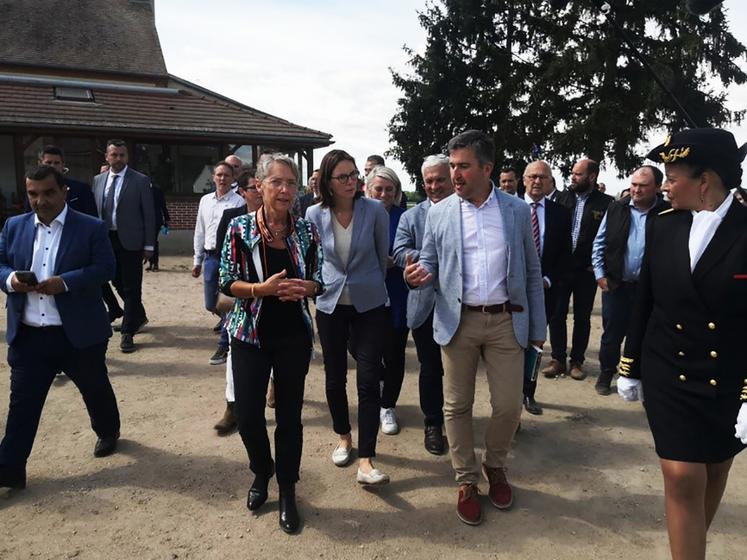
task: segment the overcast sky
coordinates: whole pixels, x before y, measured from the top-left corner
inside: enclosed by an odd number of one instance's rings
[[[361,170],[366,156],[389,149],[387,124],[395,112],[399,91],[393,86],[389,69],[405,70],[407,58],[403,45],[422,53],[425,43],[425,35],[417,20],[417,11],[425,7],[425,0],[380,0],[374,3],[336,0],[213,0],[155,0],[157,27],[169,72],[245,104],[302,125],[333,134],[336,148],[344,149],[354,155]],[[747,44],[747,27],[732,23],[747,21],[747,7],[742,0],[726,0],[732,31],[741,42]],[[737,109],[747,107],[747,85],[730,91],[730,106]],[[600,178],[615,192],[626,183],[613,177],[610,170]],[[387,164],[397,171],[407,188],[408,179],[398,162],[387,157]],[[747,141],[747,126],[733,129],[740,143]],[[327,150],[315,150],[316,166]]]

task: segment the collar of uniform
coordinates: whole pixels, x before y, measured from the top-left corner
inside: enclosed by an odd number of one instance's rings
[[[65,221],[68,209],[67,203],[65,204],[62,210],[51,222],[57,222],[62,226],[64,226]],[[44,227],[50,227],[52,223],[48,226],[40,221],[37,214],[34,214],[34,224],[35,228],[40,224],[44,225]]]
[[[711,213],[717,214],[722,221],[727,213],[729,209],[734,198],[731,194],[727,194],[726,198],[722,203],[716,210]],[[708,211],[704,210],[699,212],[692,211],[692,215],[695,216],[701,212],[710,212],[712,211]]]
[[[488,208],[497,205],[497,201],[496,188],[493,182],[491,180],[491,188],[490,193],[487,199],[478,207],[473,204],[467,200],[463,198],[459,197],[461,204],[466,204],[474,208],[478,209]]]
[[[524,198],[525,202],[530,205],[534,204],[535,202],[529,195],[525,193]],[[539,201],[535,201],[539,204],[538,205],[543,207],[544,209],[546,197],[544,195]]]

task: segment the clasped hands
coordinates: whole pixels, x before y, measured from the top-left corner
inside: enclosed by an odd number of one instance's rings
[[[267,296],[276,296],[282,301],[299,301],[314,294],[316,287],[316,283],[312,281],[295,278],[286,278],[287,272],[284,268],[283,270],[269,277],[263,282],[256,286],[255,291],[256,295]]]
[[[11,281],[11,285],[14,291],[20,293],[26,293],[35,292],[46,295],[55,295],[63,293],[67,290],[64,282],[60,276],[53,276],[34,285],[29,285],[19,281],[14,274]]]

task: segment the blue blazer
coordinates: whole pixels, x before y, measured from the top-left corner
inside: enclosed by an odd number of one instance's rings
[[[427,215],[423,245],[420,254],[420,262],[434,277],[435,298],[434,325],[434,340],[440,345],[448,345],[459,325],[462,311],[463,279],[463,239],[461,227],[461,199],[454,194],[433,206]],[[508,195],[494,187],[502,218],[508,253],[507,288],[510,302],[523,308],[523,312],[514,312],[512,316],[514,332],[517,342],[526,349],[529,340],[545,340],[546,332],[543,286],[539,260],[532,236],[530,208],[522,199]]]
[[[54,296],[65,334],[75,348],[84,348],[104,342],[110,338],[112,333],[107,312],[102,299],[101,286],[113,278],[115,271],[115,259],[104,221],[100,220],[68,208],[53,273],[62,277],[69,291]],[[12,344],[18,332],[27,295],[22,293],[8,293],[6,285],[9,275],[16,270],[30,270],[35,236],[34,213],[28,213],[7,219],[0,236],[0,288],[7,293],[7,329],[6,338],[8,345]]]
[[[408,289],[403,277],[404,269],[398,265],[387,269],[386,278],[386,284],[393,323],[394,328],[403,328],[407,327],[407,311]],[[402,207],[392,206],[389,212],[389,255],[393,257],[393,248],[398,225],[405,211]]]
[[[402,271],[406,265],[406,255],[410,256],[413,262],[418,261],[423,243],[427,213],[432,204],[428,199],[406,211],[401,217],[396,232],[393,250],[393,258]],[[411,291],[408,296],[407,303],[407,326],[412,329],[420,327],[426,320],[434,309],[435,299],[434,283],[430,283],[420,289]]]
[[[354,201],[351,247],[348,262],[342,262],[335,250],[335,242],[332,222],[334,218],[330,208],[317,204],[308,208],[305,218],[316,225],[321,238],[324,256],[322,275],[325,291],[316,300],[317,309],[330,315],[334,310],[344,286],[348,287],[354,308],[359,312],[364,312],[386,304],[387,297],[385,280],[389,250],[389,217],[383,205],[378,201],[365,198],[359,198]]]

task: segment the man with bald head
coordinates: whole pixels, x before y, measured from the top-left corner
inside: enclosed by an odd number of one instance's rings
[[[543,161],[536,161],[527,165],[524,172],[523,179],[525,190],[524,198],[531,209],[531,223],[534,242],[539,256],[545,292],[545,309],[547,318],[550,322],[556,310],[558,287],[569,273],[571,261],[571,225],[570,214],[566,208],[548,199],[545,194],[553,183],[550,165]],[[524,408],[531,414],[542,414],[542,409],[535,399],[537,380],[524,379]]]
[[[602,292],[602,308],[603,330],[599,350],[600,375],[595,386],[597,393],[605,396],[611,394],[611,385],[620,357],[620,348],[627,331],[637,288],[637,283],[644,254],[646,237],[658,213],[670,207],[659,195],[663,174],[656,166],[646,165],[636,170],[631,178],[630,195],[610,204],[593,243],[592,259],[596,281]]]
[[[573,297],[573,331],[570,355],[570,374],[573,379],[582,380],[587,376],[583,366],[591,328],[590,319],[597,287],[591,261],[592,245],[607,208],[614,199],[596,189],[599,172],[599,163],[590,159],[581,159],[573,166],[570,187],[558,195],[557,202],[567,208],[571,214],[572,265],[568,280],[562,283],[558,291],[558,307],[549,324],[552,349],[552,358],[548,367],[543,370],[545,377],[554,377],[566,373],[567,341],[567,329],[566,322],[570,298]]]

